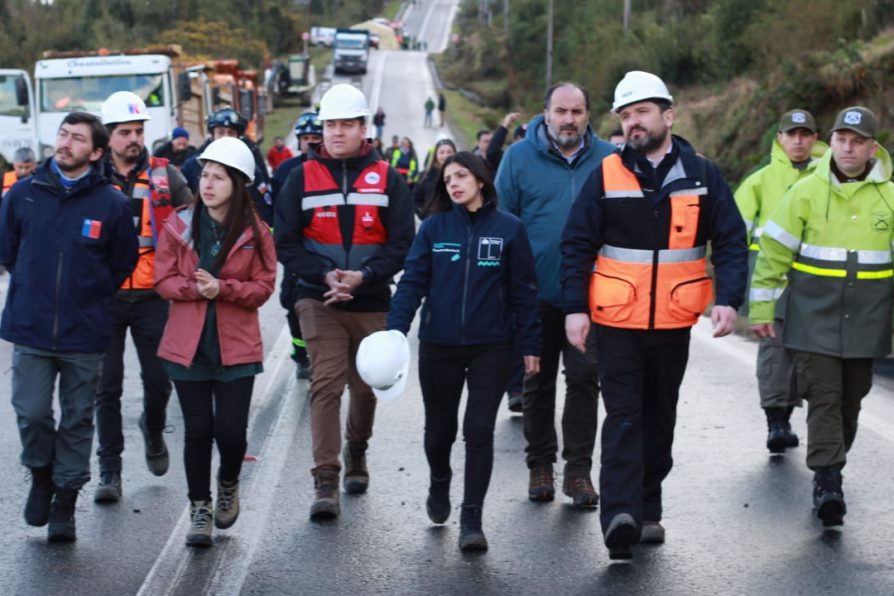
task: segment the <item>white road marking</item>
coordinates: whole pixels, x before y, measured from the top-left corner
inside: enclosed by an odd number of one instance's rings
[[[184,538],[190,523],[188,505],[184,510],[172,532],[137,593],[140,596],[170,595],[175,593],[194,555],[194,551],[184,545]],[[285,324],[264,362],[265,372],[258,376],[264,386],[257,399],[253,399],[251,415],[248,428],[250,433],[258,412],[263,411],[265,406],[275,398],[282,398],[282,394],[273,394],[284,364],[291,364],[291,359],[286,356],[291,339],[290,329]],[[266,441],[250,484],[241,495],[243,499],[264,501],[265,495],[256,496],[252,490],[257,483],[255,478],[262,475],[266,476],[273,472],[265,470],[268,447],[272,452],[272,463],[277,462],[277,445],[273,438],[280,440],[275,431]],[[247,529],[241,536],[251,536],[263,530],[263,525],[240,524],[242,528]],[[285,398],[283,408],[297,400]],[[286,410],[285,414],[290,415],[292,411]],[[277,422],[276,431],[281,427]],[[278,467],[274,472],[279,473]]]

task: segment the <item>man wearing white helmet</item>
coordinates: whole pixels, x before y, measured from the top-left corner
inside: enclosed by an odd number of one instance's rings
[[[566,308],[566,330],[569,342],[582,351],[591,324],[595,322],[600,380],[606,412],[602,428],[600,490],[602,497],[601,522],[611,559],[630,558],[636,541],[663,543],[661,483],[672,467],[671,453],[679,389],[687,364],[690,330],[714,298],[711,318],[716,338],[735,330],[736,310],[744,300],[747,271],[747,245],[744,225],[730,191],[715,164],[697,154],[687,141],[670,133],[674,118],[671,96],[662,80],[651,73],[632,71],[617,85],[612,111],[618,115],[627,142],[621,151],[604,158],[582,189],[571,210],[562,238],[563,286]],[[706,273],[707,243],[711,244],[717,293]]]
[[[96,418],[100,480],[93,498],[98,503],[117,502],[121,496],[122,453],[124,449],[122,426],[122,406],[125,340],[129,328],[139,357],[143,389],[143,409],[139,425],[144,437],[146,462],[151,472],[159,476],[167,473],[169,456],[162,434],[166,423],[166,410],[171,391],[171,384],[156,353],[168,314],[168,303],[153,290],[155,249],[161,224],[174,207],[191,201],[191,193],[184,177],[167,159],[149,156],[144,143],[144,123],[150,119],[144,100],[132,92],[120,91],[109,96],[102,106],[101,117],[110,137],[109,148],[104,163],[114,185],[127,196],[138,238],[140,257],[136,268],[116,294],[112,309],[112,340],[103,362],[102,375],[96,401]]]
[[[340,404],[346,383],[351,388],[344,451],[344,489],[350,493],[365,493],[369,479],[365,455],[372,428],[376,400],[370,388],[359,377],[355,363],[355,355],[362,338],[384,328],[391,297],[389,285],[393,276],[400,271],[414,235],[414,219],[410,192],[401,176],[384,161],[379,159],[366,139],[366,118],[370,113],[365,95],[351,85],[339,84],[329,89],[321,100],[319,118],[323,123],[323,143],[310,159],[290,175],[275,203],[275,232],[278,258],[286,270],[298,274],[292,294],[311,361],[311,425],[313,442],[315,497],[309,513],[312,519],[328,519],[339,515],[339,482],[341,441]]]

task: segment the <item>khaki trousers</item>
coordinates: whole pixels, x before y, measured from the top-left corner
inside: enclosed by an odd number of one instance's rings
[[[372,432],[376,401],[371,389],[359,377],[355,363],[356,353],[362,339],[374,332],[384,329],[387,312],[350,312],[328,306],[315,299],[300,299],[294,306],[299,317],[311,364],[311,424],[314,464],[313,473],[326,469],[337,471],[341,469],[339,458],[341,447],[340,412],[342,396],[346,385],[350,388],[350,399],[345,433],[347,441],[359,448],[365,449]]]

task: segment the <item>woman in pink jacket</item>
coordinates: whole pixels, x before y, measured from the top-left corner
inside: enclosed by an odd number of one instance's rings
[[[159,238],[155,261],[155,290],[172,304],[158,353],[176,387],[185,423],[184,457],[190,502],[191,525],[185,541],[190,546],[212,545],[212,523],[222,530],[234,524],[239,512],[239,477],[246,448],[247,422],[255,375],[262,371],[263,351],[257,310],[273,293],[276,271],[276,255],[271,234],[255,212],[247,187],[253,180],[255,165],[251,151],[237,138],[222,138],[211,143],[199,158],[203,166],[199,186],[199,201],[174,213],[165,222]],[[221,461],[217,478],[217,508],[213,507],[210,491],[212,443],[216,441]]]

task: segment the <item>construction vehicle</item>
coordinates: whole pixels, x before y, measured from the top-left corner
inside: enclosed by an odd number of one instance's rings
[[[298,97],[301,104],[307,106],[311,105],[313,91],[316,85],[316,75],[314,66],[310,63],[310,56],[307,54],[294,54],[289,56],[288,62],[289,84],[287,90],[288,94],[295,95]]]
[[[216,111],[228,106],[235,110],[248,121],[245,136],[259,144],[263,141],[264,131],[264,112],[262,105],[264,91],[259,90],[257,70],[241,70],[237,60],[213,60],[206,63],[211,70],[210,78],[211,94],[211,110]]]
[[[333,47],[333,68],[335,74],[346,72],[358,72],[364,75],[367,71],[370,43],[370,32],[362,29],[356,29],[338,28],[336,32]]]

